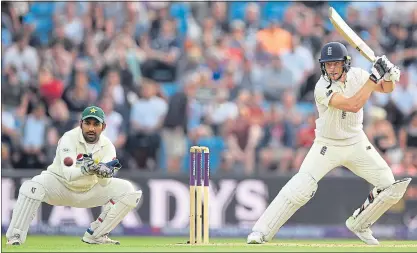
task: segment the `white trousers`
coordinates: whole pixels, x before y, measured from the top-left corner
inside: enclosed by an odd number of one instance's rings
[[[123,194],[133,192],[135,191],[133,185],[127,180],[116,178],[112,178],[108,184],[104,186],[97,184],[91,189],[85,192],[75,192],[70,190],[61,183],[54,175],[43,173],[31,179],[41,184],[45,190],[45,196],[43,202],[56,206],[69,206],[79,208],[91,208],[105,205],[110,199],[117,201]]]
[[[317,182],[322,179],[325,175],[333,169],[339,166],[344,166],[360,177],[364,179],[374,186],[377,187],[386,187],[394,183],[395,181],[392,171],[386,162],[380,155],[367,138],[353,145],[347,146],[333,146],[317,141],[313,145],[304,160],[300,168],[300,172],[305,172],[310,174]]]

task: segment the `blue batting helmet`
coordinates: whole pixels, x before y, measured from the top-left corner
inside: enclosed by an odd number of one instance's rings
[[[343,71],[348,72],[350,68],[351,62],[351,58],[348,54],[348,51],[346,47],[341,43],[337,42],[331,42],[326,44],[325,44],[321,50],[321,55],[319,61],[321,67],[321,71],[323,76],[327,76],[327,75],[324,64],[325,62],[340,61],[344,61]]]

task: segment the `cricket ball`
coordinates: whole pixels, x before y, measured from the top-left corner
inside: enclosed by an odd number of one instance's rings
[[[65,166],[69,166],[68,167],[73,165],[73,159],[70,157],[66,157],[64,160],[64,161]]]

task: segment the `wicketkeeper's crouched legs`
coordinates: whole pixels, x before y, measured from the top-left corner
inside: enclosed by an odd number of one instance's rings
[[[24,182],[20,188],[18,198],[13,211],[11,222],[8,229],[6,233],[6,237],[9,241],[8,244],[17,244],[24,243],[26,239],[29,227],[41,203],[44,199],[45,195],[45,190],[43,186],[37,182],[30,180]]]
[[[252,230],[254,232],[261,232],[264,236],[264,241],[270,241],[284,224],[297,210],[308,202],[314,195],[318,187],[316,180],[308,173],[299,172],[283,187],[279,193],[261,216],[255,224]]]
[[[391,185],[385,188],[375,187],[370,193],[362,206],[356,210],[350,218],[346,221],[346,225],[353,231],[360,231],[368,228],[376,222],[385,212],[399,201],[403,196],[408,186],[411,181],[411,178],[404,178],[406,179],[397,180]]]
[[[102,237],[106,235],[114,229],[130,211],[136,207],[140,200],[142,195],[142,191],[134,191],[123,194],[120,198],[116,200],[112,199],[107,203],[105,205],[103,211],[99,216],[98,219],[91,223],[90,227],[84,235],[83,240],[88,243],[112,243],[108,242],[97,241]]]

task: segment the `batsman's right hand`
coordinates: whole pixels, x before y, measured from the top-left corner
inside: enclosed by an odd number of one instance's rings
[[[384,75],[384,79],[385,81],[398,82],[400,79],[401,72],[398,66],[393,66],[395,67],[391,68],[389,72],[388,72]]]

